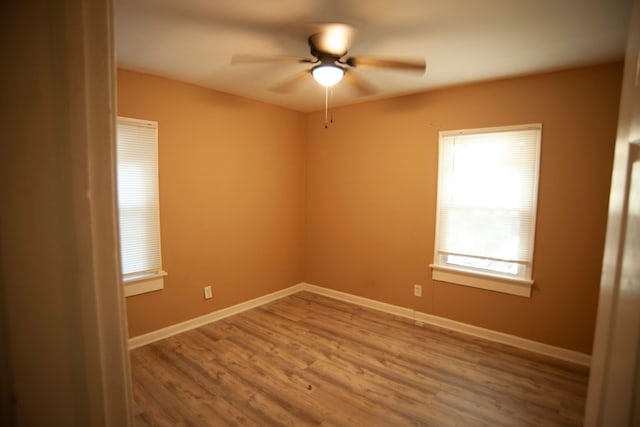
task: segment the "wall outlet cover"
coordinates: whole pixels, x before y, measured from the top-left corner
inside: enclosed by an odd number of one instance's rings
[[[421,297],[422,295],[422,287],[423,286],[415,284],[417,285],[414,285],[414,296]]]

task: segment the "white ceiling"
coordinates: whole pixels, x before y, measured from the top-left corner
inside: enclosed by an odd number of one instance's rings
[[[631,0],[115,0],[116,54],[119,67],[168,77],[301,111],[314,111],[324,108],[324,89],[309,77],[294,93],[281,94],[271,89],[302,70],[309,68],[309,64],[283,63],[230,65],[233,53],[248,53],[310,57],[307,39],[312,23],[334,22],[350,24],[357,30],[348,56],[368,56],[398,59],[425,58],[428,70],[422,75],[390,70],[356,69],[357,74],[381,90],[373,96],[361,97],[344,81],[334,87],[332,105],[341,105],[423,91],[439,87],[602,62],[624,57]]]

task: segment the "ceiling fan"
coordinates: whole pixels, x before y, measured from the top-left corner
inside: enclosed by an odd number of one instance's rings
[[[377,92],[377,88],[367,82],[362,77],[354,75],[351,69],[368,67],[389,69],[419,73],[425,73],[426,65],[424,59],[405,61],[368,57],[346,57],[355,31],[350,25],[333,23],[330,24],[320,24],[315,27],[313,32],[308,38],[308,44],[312,58],[308,58],[292,56],[276,56],[245,54],[237,54],[232,57],[231,64],[240,64],[274,62],[307,63],[312,65],[312,67],[295,75],[290,79],[272,89],[278,92],[289,92],[295,88],[310,75],[321,85],[327,87],[332,87],[344,78],[362,95],[368,95]]]

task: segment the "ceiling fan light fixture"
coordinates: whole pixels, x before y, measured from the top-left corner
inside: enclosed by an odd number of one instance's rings
[[[334,85],[341,81],[344,75],[344,71],[341,67],[334,65],[328,65],[318,65],[312,69],[312,75],[315,81],[321,85],[327,87],[333,86]]]

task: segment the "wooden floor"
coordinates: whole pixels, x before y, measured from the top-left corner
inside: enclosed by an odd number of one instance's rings
[[[414,325],[411,321],[306,292],[302,292],[266,305],[134,350],[131,355],[136,422],[138,426],[272,426],[394,426],[417,425],[444,426],[523,426],[582,425],[588,375],[587,369],[435,327]]]

